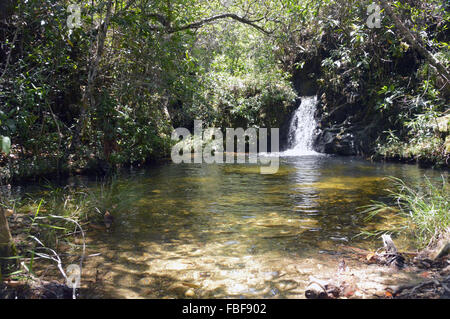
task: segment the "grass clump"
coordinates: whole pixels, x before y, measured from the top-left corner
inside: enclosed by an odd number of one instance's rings
[[[137,189],[132,187],[127,183],[119,183],[115,177],[90,186],[63,187],[45,186],[38,192],[26,195],[22,198],[10,196],[0,197],[0,204],[6,208],[13,208],[15,217],[10,219],[10,226],[12,235],[17,248],[16,256],[9,257],[19,262],[2,274],[9,278],[22,280],[34,276],[36,268],[42,270],[51,263],[57,266],[56,270],[67,280],[65,266],[74,263],[81,263],[84,258],[86,241],[84,228],[92,222],[100,224],[103,222],[103,215],[107,210],[114,214],[128,211],[135,201]]]
[[[450,192],[447,180],[443,176],[441,185],[435,185],[426,177],[424,185],[414,187],[406,184],[403,180],[392,177],[388,177],[394,184],[393,188],[388,190],[391,203],[375,202],[365,207],[363,213],[367,213],[367,219],[369,220],[382,213],[388,211],[392,212],[405,220],[405,224],[387,231],[393,233],[413,233],[420,247],[424,247],[433,244],[446,233],[450,230]]]

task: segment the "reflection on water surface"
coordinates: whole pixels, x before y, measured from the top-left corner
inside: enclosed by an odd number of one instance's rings
[[[341,244],[368,248],[378,248],[382,243],[356,237],[362,230],[388,226],[397,220],[390,218],[368,224],[357,209],[373,200],[382,200],[386,195],[384,189],[390,186],[385,177],[394,176],[416,183],[426,175],[435,180],[439,179],[442,171],[423,170],[409,165],[371,163],[357,159],[320,156],[284,157],[277,175],[260,175],[258,165],[165,165],[119,178],[119,189],[130,196],[130,204],[113,212],[116,222],[112,233],[95,232],[89,234],[89,252],[102,254],[85,262],[84,278],[97,277],[95,296],[111,297],[176,298],[213,298],[222,297],[241,298],[294,298],[303,297],[304,287],[310,275],[320,271],[333,271],[335,264],[332,254]],[[400,245],[408,247],[408,241],[400,241]]]

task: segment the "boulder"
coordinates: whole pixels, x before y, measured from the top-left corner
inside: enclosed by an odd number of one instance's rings
[[[436,124],[434,125],[433,126],[436,132],[443,133],[450,133],[450,113],[449,115],[443,116],[436,119]]]
[[[450,255],[450,238],[443,238],[438,244],[435,250],[432,252],[430,258],[431,256],[432,260],[436,260],[446,256]]]
[[[445,144],[445,150],[447,154],[450,154],[450,135],[446,137]]]
[[[347,156],[358,155],[357,139],[354,133],[349,130],[345,130],[343,133],[342,130],[337,131],[336,127],[331,127],[333,128],[323,130],[317,137],[315,145],[318,152],[330,154],[335,154]]]

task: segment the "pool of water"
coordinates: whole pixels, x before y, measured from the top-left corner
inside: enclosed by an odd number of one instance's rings
[[[386,200],[386,190],[391,182],[385,177],[394,176],[413,183],[420,182],[425,176],[437,181],[447,172],[420,169],[416,166],[408,165],[372,163],[358,159],[321,156],[283,157],[278,174],[261,176],[257,165],[179,165],[171,164],[141,171],[122,177],[117,181],[118,192],[122,194],[114,212],[115,222],[112,232],[90,232],[88,237],[89,253],[102,253],[86,261],[83,272],[87,278],[95,276],[96,296],[122,298],[195,298],[291,298],[302,297],[309,275],[335,267],[334,252],[343,245],[374,249],[383,245],[379,239],[367,239],[357,235],[365,230],[388,229],[399,220],[390,216],[371,222],[366,221],[360,207],[369,204],[371,200]],[[401,247],[407,249],[410,243],[407,239],[398,240]]]
[[[110,200],[115,221],[111,233],[93,229],[87,233],[88,254],[100,254],[86,259],[83,265],[82,285],[92,288],[82,297],[146,298],[302,298],[309,277],[320,272],[334,273],[339,257],[335,253],[343,246],[354,246],[370,250],[382,246],[380,239],[365,239],[360,232],[391,228],[399,219],[388,215],[368,223],[360,208],[374,200],[386,200],[386,188],[393,186],[386,177],[394,176],[412,183],[420,183],[426,176],[437,183],[442,177],[448,178],[448,172],[421,169],[412,165],[373,163],[359,159],[323,156],[282,157],[279,172],[273,175],[261,175],[258,165],[242,164],[208,165],[204,164],[169,164],[121,175],[116,181]],[[407,238],[396,239],[401,249],[410,249],[411,241]],[[98,182],[80,180],[89,188],[99,190]],[[78,179],[69,183],[81,183]]]

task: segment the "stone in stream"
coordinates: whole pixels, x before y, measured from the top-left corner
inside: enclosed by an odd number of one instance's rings
[[[441,241],[438,246],[431,255],[432,260],[434,261],[450,254],[450,239],[446,239]]]
[[[112,225],[114,220],[113,216],[108,212],[110,211],[106,211],[106,212],[104,216],[104,220],[105,226],[107,231],[109,231]]]
[[[326,290],[324,286],[316,281],[312,281],[314,282],[310,282],[306,289],[305,294],[306,298],[309,299],[328,299],[328,295]]]
[[[385,263],[398,269],[402,269],[405,265],[405,259],[398,251],[390,235],[384,234],[380,237],[382,237],[384,248],[386,252],[382,257],[384,257],[385,261]]]
[[[185,292],[185,296],[188,298],[192,298],[195,297],[195,293],[193,289],[189,289]]]
[[[390,235],[384,234],[381,236],[382,238],[385,250],[388,253],[397,253],[397,249]]]

